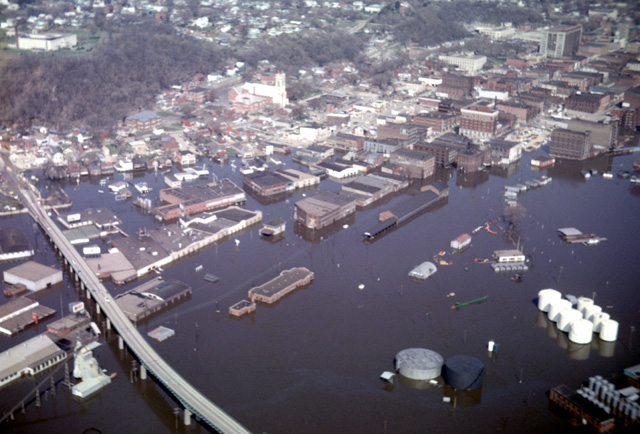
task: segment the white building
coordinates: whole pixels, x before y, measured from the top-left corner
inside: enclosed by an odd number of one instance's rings
[[[245,93],[270,98],[273,104],[283,109],[289,102],[289,101],[286,95],[286,73],[277,73],[275,76],[275,85],[271,85],[260,83],[246,83],[242,85],[239,94]]]
[[[18,45],[16,48],[27,50],[48,51],[54,51],[65,48],[71,48],[77,45],[77,36],[74,34],[57,34],[49,33],[47,34],[41,34],[23,35],[18,37]]]
[[[454,54],[452,55],[440,55],[439,58],[442,61],[450,65],[453,65],[468,72],[474,72],[480,70],[485,64],[487,60],[486,56],[471,54]]]

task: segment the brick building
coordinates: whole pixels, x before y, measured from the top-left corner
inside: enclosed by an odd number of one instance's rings
[[[583,160],[587,158],[591,151],[591,143],[589,133],[572,131],[565,129],[556,129],[551,133],[550,150],[550,157],[578,160]]]
[[[499,111],[495,109],[493,101],[482,100],[461,109],[460,124],[460,133],[468,137],[475,139],[488,139],[494,136],[496,132]]]
[[[423,179],[433,175],[435,168],[435,157],[422,152],[406,149],[401,149],[392,153],[390,157],[390,163],[397,165],[402,167],[404,172],[411,178]]]

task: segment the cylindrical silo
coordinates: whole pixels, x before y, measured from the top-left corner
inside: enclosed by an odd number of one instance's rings
[[[601,313],[595,315],[592,321],[594,324],[594,332],[596,333],[600,333],[600,329],[601,323],[602,321],[610,319],[610,314],[609,314],[605,312],[601,312]]]
[[[586,319],[593,322],[595,315],[599,314],[602,312],[602,308],[600,306],[596,305],[591,305],[593,306],[588,306],[585,308],[583,313],[584,319]]]
[[[549,310],[550,304],[552,300],[557,300],[561,298],[561,294],[559,291],[552,289],[544,289],[538,292],[538,309],[544,312],[548,312]]]
[[[582,318],[582,314],[578,310],[574,309],[566,309],[559,313],[559,318],[557,324],[558,329],[564,332],[569,332],[570,328],[570,323],[574,320]]]
[[[617,321],[608,319],[601,322],[600,327],[600,339],[607,342],[612,342],[616,341],[618,332],[619,325]]]
[[[564,310],[571,308],[571,304],[568,300],[562,299],[559,299],[551,301],[548,313],[548,318],[553,322],[557,322],[559,318],[559,314]]]
[[[592,299],[585,297],[579,297],[578,299],[577,308],[580,312],[584,314],[584,309],[588,306],[594,305],[594,301]]]
[[[586,344],[590,343],[592,339],[593,329],[593,324],[589,321],[585,319],[577,319],[572,322],[570,326],[569,336],[569,340],[577,344]]]
[[[482,379],[484,368],[483,363],[478,359],[474,357],[458,355],[447,359],[443,369],[443,378],[448,385],[457,390],[474,390],[482,387]]]
[[[406,377],[415,380],[429,380],[440,376],[441,374],[443,359],[441,355],[431,350],[420,348],[411,348],[400,351],[396,356],[395,361],[395,367],[397,372]]]

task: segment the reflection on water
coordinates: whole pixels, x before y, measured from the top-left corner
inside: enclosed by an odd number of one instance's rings
[[[547,336],[556,340],[556,344],[561,348],[566,350],[566,356],[571,359],[576,360],[583,361],[588,359],[592,349],[597,352],[600,356],[609,358],[614,356],[616,342],[609,342],[601,340],[595,332],[590,344],[578,344],[571,342],[568,338],[568,334],[558,329],[556,324],[548,319],[547,313],[537,310],[537,314],[535,322],[536,326],[546,329]]]

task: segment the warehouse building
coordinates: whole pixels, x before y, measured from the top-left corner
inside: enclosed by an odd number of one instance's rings
[[[49,287],[57,283],[62,282],[63,276],[62,271],[30,261],[4,271],[3,276],[5,282],[11,284],[23,284],[31,291],[38,291]]]
[[[0,387],[23,377],[24,376],[32,376],[45,370],[66,359],[67,355],[66,352],[59,348],[47,334],[41,334],[15,346],[7,351],[0,353]]]

